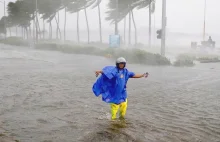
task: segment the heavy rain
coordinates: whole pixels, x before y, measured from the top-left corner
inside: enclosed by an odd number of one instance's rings
[[[220,142],[220,37],[219,30],[220,21],[218,17],[220,0],[215,0],[0,0],[0,138],[0,142],[139,142]],[[127,61],[126,68],[136,74],[149,73],[148,77],[137,79],[130,78],[127,84],[128,108],[124,119],[111,120],[111,105],[101,100],[103,96],[96,97],[92,88],[97,79],[94,71],[101,70],[106,66],[115,66],[117,57],[124,57]]]

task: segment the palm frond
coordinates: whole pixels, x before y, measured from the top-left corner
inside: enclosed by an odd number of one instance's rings
[[[92,7],[91,8],[93,9],[99,5],[101,5],[99,4],[103,1],[101,0],[95,0],[95,2],[94,2]]]

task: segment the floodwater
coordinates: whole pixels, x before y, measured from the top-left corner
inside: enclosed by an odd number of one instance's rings
[[[77,142],[81,141],[88,142],[186,142],[220,142],[220,64],[199,64],[194,67],[188,68],[164,67],[158,67],[135,65],[128,65],[127,67],[134,72],[141,73],[148,71],[150,75],[148,79],[130,79],[128,85],[128,111],[125,121],[110,122],[110,110],[109,105],[101,101],[101,97],[95,97],[91,90],[91,88],[96,79],[94,71],[101,68],[106,65],[114,64],[114,62],[104,58],[91,56],[69,54],[65,54],[57,52],[43,51],[0,45],[0,124],[5,133],[21,142]]]

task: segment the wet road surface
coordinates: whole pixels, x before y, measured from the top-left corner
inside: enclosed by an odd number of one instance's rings
[[[135,65],[128,64],[128,69],[138,73],[143,73],[148,71],[150,74],[148,79],[130,79],[128,85],[128,110],[126,120],[113,122],[109,121],[110,115],[110,110],[109,105],[103,102],[92,93],[91,88],[96,79],[94,73],[95,70],[100,69],[104,66],[114,64],[114,62],[104,58],[91,56],[67,54],[56,52],[36,50],[0,45],[0,120],[1,128],[5,130],[11,136],[17,139],[21,142],[76,142],[80,141],[91,142],[99,142],[103,141],[110,142],[193,142],[220,142],[220,64],[199,64],[191,68],[158,67]]]

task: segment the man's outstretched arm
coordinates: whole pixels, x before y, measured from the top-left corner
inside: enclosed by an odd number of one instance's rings
[[[132,77],[130,78],[137,78],[148,77],[148,73],[143,73],[145,74],[136,74]]]

